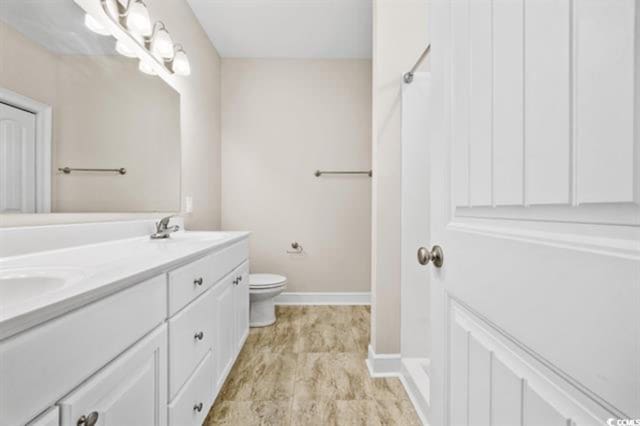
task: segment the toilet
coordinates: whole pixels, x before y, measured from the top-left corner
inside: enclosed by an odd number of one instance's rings
[[[258,274],[250,274],[250,327],[262,327],[271,325],[276,322],[275,307],[275,297],[284,291],[287,283],[287,278],[281,275],[260,273]]]

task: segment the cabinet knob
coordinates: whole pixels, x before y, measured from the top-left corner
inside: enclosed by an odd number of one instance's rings
[[[197,412],[201,412],[203,408],[203,403],[201,402],[194,405],[193,410]]]
[[[238,279],[237,278],[233,280],[233,285],[237,285],[238,283]]]
[[[203,279],[204,278],[200,277],[194,280],[194,284],[195,284],[199,286],[201,286],[203,283]]]
[[[242,276],[238,276],[238,282],[242,281]]]
[[[197,340],[203,340],[204,334],[201,330],[200,332],[198,332],[194,334],[194,338]]]
[[[89,414],[85,416],[86,415],[82,415],[78,420],[76,424],[78,426],[94,426],[97,422],[99,417],[99,413],[95,411],[94,411]]]

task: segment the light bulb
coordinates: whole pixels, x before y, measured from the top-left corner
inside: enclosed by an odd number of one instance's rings
[[[126,24],[127,27],[131,32],[141,36],[149,36],[152,32],[152,27],[148,11],[144,3],[139,0],[132,0],[133,2],[130,6],[127,13]]]
[[[186,54],[183,50],[178,50],[176,53],[172,63],[172,69],[177,75],[186,76],[190,75],[191,71],[190,63]]]
[[[110,35],[110,31],[106,28],[92,16],[88,14],[85,14],[84,21],[86,27],[92,31],[100,35]]]
[[[147,62],[143,60],[139,60],[139,70],[144,73],[150,75],[157,75],[157,74],[152,66]]]

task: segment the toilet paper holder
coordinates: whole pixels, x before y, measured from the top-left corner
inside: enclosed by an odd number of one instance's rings
[[[302,254],[304,250],[302,246],[297,242],[295,241],[291,243],[291,248],[294,250],[287,250],[287,253],[290,254]]]

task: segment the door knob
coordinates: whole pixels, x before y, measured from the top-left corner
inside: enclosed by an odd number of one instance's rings
[[[443,251],[441,247],[435,244],[430,251],[424,247],[420,247],[417,252],[418,262],[422,265],[427,265],[431,260],[435,267],[439,268],[443,265],[444,257]]]

